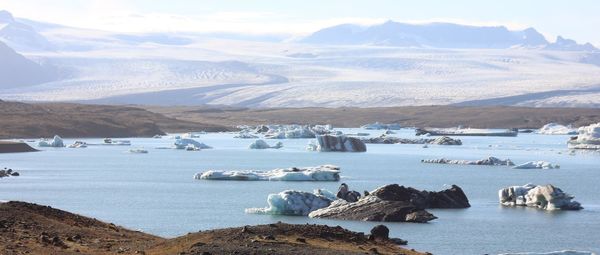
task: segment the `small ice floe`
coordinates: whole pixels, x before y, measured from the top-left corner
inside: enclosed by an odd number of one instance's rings
[[[286,190],[276,194],[270,194],[267,199],[268,207],[262,208],[249,208],[245,210],[246,213],[259,214],[287,215],[302,216],[307,216],[309,213],[318,209],[324,208],[329,206],[335,197],[332,193],[324,190],[315,190],[313,193],[293,190]]]
[[[423,138],[414,139],[402,138],[390,136],[384,134],[378,137],[366,138],[362,139],[363,143],[382,144],[425,144],[448,145],[462,145],[462,141],[459,139],[455,139],[450,137],[444,136],[438,137],[434,139],[430,138],[425,139]]]
[[[577,134],[577,131],[569,125],[570,126],[565,126],[560,124],[554,123],[548,123],[538,130],[537,134],[552,135],[572,135]]]
[[[518,135],[518,131],[513,129],[499,130],[489,129],[464,128],[459,126],[454,128],[419,128],[415,129],[415,134],[418,136],[422,135],[435,136],[493,136],[510,137],[514,137]]]
[[[556,169],[560,168],[560,165],[551,163],[546,161],[530,161],[525,163],[517,165],[512,168],[517,169]]]
[[[162,137],[163,136],[158,134],[152,137],[155,139],[161,139]]]
[[[67,146],[69,148],[85,148],[87,147],[87,143],[83,141],[75,141],[74,143]]]
[[[147,154],[148,152],[148,151],[142,148],[138,148],[136,149],[131,149],[130,148],[129,153],[140,154]]]
[[[272,125],[264,126],[264,125],[257,128],[256,133],[264,133],[264,137],[267,139],[287,139],[310,138],[314,138],[318,135],[330,134],[334,132],[331,125],[316,125],[312,126],[308,125]]]
[[[401,128],[402,127],[398,124],[394,123],[388,124],[384,124],[377,122],[375,122],[375,123],[363,125],[361,128],[369,130],[384,130],[382,129],[391,130],[400,130]]]
[[[308,148],[313,149],[316,151],[327,152],[366,152],[366,147],[365,143],[358,138],[341,135],[337,136],[331,135],[318,135],[317,138],[318,146],[315,148]]]
[[[176,140],[174,143],[175,149],[179,149],[192,150],[210,149],[213,148],[205,144],[189,138],[181,138]]]
[[[391,130],[387,129],[384,133],[386,135],[395,134],[397,133]]]
[[[600,150],[600,123],[596,123],[588,126],[580,127],[577,131],[578,135],[571,138],[568,144],[569,149],[583,149]]]
[[[363,133],[360,132],[356,133],[351,133],[345,134],[348,136],[368,136],[371,134],[369,133]]]
[[[552,185],[539,185],[527,184],[523,186],[513,186],[502,189],[498,191],[500,204],[507,206],[522,206],[533,207],[545,210],[578,210],[583,209],[580,203],[572,200],[574,197],[564,192],[559,188]]]
[[[561,250],[563,251],[542,252],[526,252],[508,253],[504,253],[498,255],[597,255],[596,253],[588,251],[584,251],[566,250]]]
[[[201,173],[195,174],[194,179],[217,180],[227,180],[250,181],[340,181],[340,168],[333,165],[321,165],[323,166],[295,168],[297,167],[281,169],[276,169],[268,171],[247,170],[233,171],[219,171],[211,170]]]
[[[596,253],[589,251],[581,251],[567,250],[563,250],[565,251],[561,251],[541,252],[525,252],[507,253],[503,253],[497,255],[597,255]]]
[[[259,137],[256,135],[254,135],[247,131],[244,131],[240,132],[232,138],[247,139],[255,139]]]
[[[249,149],[279,149],[283,147],[283,146],[282,142],[278,142],[274,145],[272,146],[263,140],[259,140],[261,139],[257,140],[251,144],[249,145]]]
[[[514,166],[514,163],[509,159],[504,159],[504,160],[494,157],[489,157],[484,159],[478,160],[449,160],[444,158],[436,159],[429,159],[421,160],[422,163],[428,163],[447,164],[470,165],[477,165],[500,166]]]
[[[186,138],[200,138],[201,134],[202,135],[207,133],[203,131],[198,131],[200,132],[189,132],[182,135],[181,136],[181,137]]]
[[[103,141],[103,145],[111,145],[126,146],[130,146],[131,144],[132,143],[128,140],[114,140],[110,138],[105,138]]]
[[[64,143],[61,137],[57,135],[55,135],[52,140],[46,139],[42,139],[38,144],[39,147],[65,147]]]

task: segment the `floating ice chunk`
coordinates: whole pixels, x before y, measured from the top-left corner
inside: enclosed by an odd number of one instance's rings
[[[199,173],[194,176],[195,179],[218,180],[233,180],[256,181],[339,181],[340,177],[340,168],[333,165],[321,165],[323,166],[296,168],[297,167],[282,169],[276,169],[269,171],[244,170],[240,171],[219,171],[211,170],[201,173]]]
[[[201,138],[199,137],[203,134],[207,134],[205,133],[207,132],[201,131],[197,132],[189,132],[182,135],[181,136],[181,137],[186,138]]]
[[[398,124],[393,123],[391,124],[384,124],[377,122],[375,122],[375,123],[363,125],[361,128],[371,130],[380,130],[384,129],[389,130],[397,130],[401,129],[401,126]]]
[[[263,140],[259,140],[261,139],[257,140],[251,144],[249,145],[249,149],[278,149],[283,147],[283,146],[282,142],[278,142],[273,146],[270,145]]]
[[[580,251],[568,250],[564,250],[562,251],[542,252],[528,252],[508,253],[504,253],[498,255],[597,255],[596,253],[588,251]]]
[[[333,133],[331,125],[317,125],[313,126],[303,125],[305,126],[297,125],[273,125],[269,126],[262,126],[258,128],[256,132],[265,133],[265,139],[286,139],[309,138],[314,138],[318,135],[328,134]]]
[[[513,129],[500,130],[494,129],[484,129],[468,128],[464,128],[459,126],[454,128],[419,128],[415,129],[415,134],[418,136],[422,135],[433,136],[493,136],[510,137],[514,137],[518,135],[518,131]]]
[[[44,139],[40,140],[38,144],[39,147],[65,147],[65,146],[61,137],[57,135],[55,135],[52,140]]]
[[[538,186],[531,184],[527,184],[523,186],[512,186],[499,190],[499,200],[502,205],[507,206],[523,206],[534,207],[546,210],[578,210],[583,209],[580,203],[571,200],[575,197],[565,193],[559,188],[549,185]]]
[[[148,152],[148,151],[142,148],[138,148],[136,149],[130,149],[129,151],[130,153],[139,154],[147,154]]]
[[[365,143],[380,144],[426,144],[449,145],[462,145],[462,141],[459,139],[455,139],[450,137],[444,136],[438,137],[434,139],[430,138],[424,139],[423,138],[413,139],[402,138],[390,136],[384,134],[378,137],[365,138],[361,140]]]
[[[85,148],[87,147],[87,143],[82,141],[75,141],[74,143],[67,146],[69,148]]]
[[[105,138],[104,141],[103,145],[113,145],[130,146],[131,144],[132,143],[128,140],[114,140],[110,138]]]
[[[577,131],[569,125],[570,126],[566,126],[555,123],[549,123],[540,128],[538,132],[539,134],[552,135],[572,135],[577,134]]]
[[[577,136],[572,138],[568,143],[568,147],[571,149],[591,149],[600,150],[600,123],[596,123],[588,126],[580,127],[577,132],[579,132]]]
[[[501,166],[513,166],[514,164],[510,159],[506,159],[502,160],[498,158],[494,157],[489,157],[484,159],[471,161],[472,160],[449,160],[444,158],[436,159],[431,159],[421,160],[422,163],[427,163],[448,164],[471,165],[478,165]]]
[[[245,210],[246,213],[261,214],[292,215],[303,216],[307,216],[309,213],[318,209],[324,208],[330,205],[332,201],[331,199],[323,195],[322,190],[315,190],[314,193],[291,190],[287,190],[276,194],[270,194],[267,199],[268,207],[264,208],[249,208]]]
[[[247,131],[244,131],[240,132],[235,136],[232,138],[249,139],[255,139],[259,137],[257,136],[252,134]]]
[[[357,138],[353,137],[349,137],[342,135],[337,136],[331,135],[318,135],[317,138],[318,145],[316,149],[318,151],[327,152],[331,151],[340,152],[366,152],[366,146],[364,142]]]
[[[213,148],[205,144],[189,138],[181,138],[176,140],[174,144],[176,149],[183,149],[190,150],[189,148],[205,149],[209,149]]]
[[[560,165],[551,163],[546,161],[531,161],[512,167],[515,169],[556,169],[560,168]]]

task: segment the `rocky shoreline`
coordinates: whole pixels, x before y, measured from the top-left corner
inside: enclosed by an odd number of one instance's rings
[[[12,201],[0,204],[0,249],[5,254],[154,254],[158,255],[175,254],[332,254],[400,254],[413,255],[428,254],[401,247],[399,244],[405,244],[404,240],[388,237],[389,231],[385,226],[377,226],[368,234],[350,231],[338,226],[332,227],[321,225],[299,225],[280,223],[203,231],[171,239],[167,239],[137,231],[129,230],[120,226],[45,206],[23,202]]]

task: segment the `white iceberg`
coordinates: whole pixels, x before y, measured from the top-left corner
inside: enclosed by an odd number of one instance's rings
[[[512,167],[515,169],[556,169],[560,168],[560,165],[551,163],[546,161],[531,161]]]
[[[321,165],[323,166],[296,168],[297,167],[282,169],[276,169],[268,171],[247,170],[235,171],[219,171],[211,170],[201,173],[195,174],[194,179],[215,180],[232,180],[255,181],[339,181],[340,177],[340,168],[333,165]]]
[[[38,144],[39,147],[65,147],[65,146],[61,137],[57,135],[55,135],[52,140],[44,139],[40,140]]]
[[[103,145],[115,145],[126,146],[130,146],[131,144],[132,143],[128,140],[114,140],[110,138],[106,138],[102,141],[104,142]]]
[[[289,139],[310,138],[314,138],[318,135],[321,135],[333,133],[331,125],[316,125],[312,126],[306,125],[271,125],[269,126],[261,126],[257,132],[263,132],[266,139]]]
[[[444,158],[436,159],[429,159],[421,160],[422,163],[427,163],[448,164],[471,165],[478,165],[501,166],[513,166],[514,164],[510,159],[506,159],[502,160],[498,158],[494,157],[489,157],[484,159],[478,160],[449,160]]]
[[[570,126],[565,126],[560,124],[554,123],[548,123],[538,130],[538,134],[553,135],[573,135],[577,133],[577,131],[569,125]]]
[[[400,125],[395,123],[389,124],[383,124],[378,122],[374,122],[376,123],[368,124],[361,126],[362,129],[373,130],[380,130],[384,129],[389,130],[400,130],[401,128],[401,126]]]
[[[257,140],[251,144],[249,145],[249,149],[278,149],[283,147],[283,146],[282,142],[278,142],[274,145],[272,146],[263,140],[259,140],[261,139]]]
[[[532,184],[527,184],[523,186],[512,186],[499,190],[499,200],[502,205],[507,206],[524,206],[533,207],[545,210],[578,210],[582,209],[581,204],[571,200],[575,197],[565,193],[559,188],[555,187],[552,185],[541,185],[537,186]]]
[[[332,201],[331,192],[320,190],[316,190],[312,193],[308,192],[290,190],[286,190],[277,194],[270,194],[267,199],[268,207],[264,208],[249,208],[245,210],[246,213],[263,214],[287,215],[306,216],[311,212],[329,206]]]
[[[148,151],[142,148],[137,148],[139,149],[130,149],[129,151],[130,153],[139,154],[147,154],[148,152]]]
[[[247,131],[244,131],[240,132],[232,138],[249,139],[255,139],[259,137],[256,135],[254,135]]]
[[[208,149],[213,148],[205,144],[189,138],[181,138],[176,140],[174,144],[174,145],[176,149],[195,150]]]
[[[568,143],[568,147],[571,149],[589,149],[600,150],[600,123],[596,123],[588,126],[580,127],[577,131],[578,135],[572,138]]]
[[[189,132],[182,135],[181,136],[181,137],[186,138],[200,138],[201,134],[202,135],[207,133],[203,131],[198,131],[200,132]]]
[[[562,251],[542,252],[528,252],[508,253],[504,253],[498,255],[597,255],[596,253],[588,251],[582,251],[568,250],[564,250]]]
[[[342,135],[337,136],[335,135],[318,135],[317,138],[318,146],[315,148],[308,147],[309,150],[313,149],[317,151],[326,152],[366,152],[366,147],[365,143],[358,138],[353,137],[349,137]]]
[[[85,148],[87,147],[87,143],[82,141],[75,141],[74,143],[67,146],[69,148]]]

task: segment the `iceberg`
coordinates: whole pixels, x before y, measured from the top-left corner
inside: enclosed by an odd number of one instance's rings
[[[181,137],[188,138],[201,138],[199,137],[203,134],[206,134],[206,132],[202,131],[198,132],[189,132],[182,135]]]
[[[555,123],[548,123],[538,130],[538,134],[551,135],[572,135],[577,134],[577,131],[569,125],[570,126],[566,126]]]
[[[148,152],[148,151],[142,148],[137,148],[139,149],[130,149],[129,151],[130,153],[139,154],[147,154]]]
[[[261,214],[289,215],[300,216],[306,216],[311,212],[321,208],[324,208],[330,205],[332,201],[331,196],[331,192],[319,190],[315,190],[313,193],[293,190],[287,190],[276,194],[270,194],[267,199],[268,207],[264,208],[249,208],[245,210],[246,213]]]
[[[515,169],[556,169],[560,168],[560,165],[551,163],[546,161],[531,161],[512,167]]]
[[[194,179],[215,180],[228,180],[251,181],[340,181],[340,168],[333,165],[321,165],[323,166],[295,168],[297,167],[281,169],[276,169],[268,171],[247,170],[235,171],[219,171],[211,170],[201,173],[195,174]]]
[[[330,134],[333,133],[332,126],[330,125],[316,125],[312,126],[306,125],[274,125],[270,126],[262,126],[261,130],[257,130],[257,132],[261,132],[264,133],[264,137],[267,139],[289,139],[310,138],[314,138],[318,135]],[[266,131],[262,132],[262,131],[266,129]]]
[[[257,136],[252,134],[247,131],[244,131],[240,132],[232,138],[249,139],[255,139],[259,137]]]
[[[401,126],[400,125],[395,123],[389,124],[383,124],[378,122],[374,122],[376,123],[368,124],[361,126],[362,129],[373,130],[384,130],[382,129],[391,130],[400,130],[401,128]]]
[[[498,158],[494,157],[489,157],[484,159],[471,161],[472,160],[449,160],[444,158],[436,159],[429,159],[421,160],[422,163],[427,163],[448,164],[471,165],[477,165],[500,166],[514,166],[514,164],[510,159],[506,159],[502,160]]]
[[[567,146],[571,149],[587,149],[600,150],[600,123],[596,123],[588,126],[581,127],[577,130],[578,136],[572,137]]]
[[[454,128],[418,128],[414,130],[417,136],[423,135],[430,136],[493,136],[510,137],[514,137],[518,135],[518,130],[511,129],[503,130],[485,129],[467,128],[463,128],[459,126]]]
[[[582,251],[568,250],[564,250],[562,251],[542,252],[528,252],[508,253],[504,253],[498,255],[597,255],[596,253],[588,251]]]
[[[207,149],[213,148],[205,144],[189,138],[181,138],[176,140],[174,144],[174,145],[176,149],[194,150]]]
[[[67,146],[69,148],[85,148],[87,147],[87,143],[82,141],[75,141],[74,143]]]
[[[65,146],[61,137],[57,135],[55,135],[52,140],[44,139],[40,140],[38,144],[39,147],[65,147]]]
[[[317,138],[318,145],[315,149],[316,151],[327,152],[366,152],[366,145],[361,139],[353,137],[349,137],[342,135],[337,136],[333,135],[318,135]]]
[[[126,146],[130,146],[131,144],[132,143],[128,140],[114,140],[110,138],[106,138],[102,141],[105,142],[101,145],[115,145]]]
[[[426,144],[449,145],[462,145],[462,141],[459,139],[455,139],[450,137],[444,136],[433,139],[428,138],[426,139],[422,138],[414,139],[401,138],[390,136],[388,136],[385,134],[380,135],[382,136],[370,138],[365,138],[361,140],[365,143],[380,144]]]
[[[257,140],[251,144],[249,145],[249,149],[278,149],[283,147],[283,146],[282,142],[278,142],[273,146],[270,145],[263,140],[259,140],[261,139]]]
[[[508,206],[522,206],[533,207],[545,210],[578,210],[583,209],[580,203],[572,200],[574,197],[564,192],[559,188],[552,185],[539,185],[527,184],[523,186],[512,186],[499,190],[499,200],[501,205]]]

